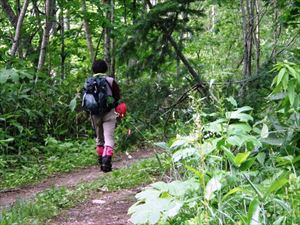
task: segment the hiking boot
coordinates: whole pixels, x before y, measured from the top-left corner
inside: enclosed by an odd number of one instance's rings
[[[102,156],[98,156],[98,163],[101,168],[102,162]]]
[[[102,162],[102,155],[104,148],[103,146],[99,145],[97,145],[96,148],[96,152],[98,156],[98,163],[101,168]]]
[[[106,173],[107,172],[113,171],[112,170],[112,156],[104,156],[103,155],[102,160],[101,170]]]

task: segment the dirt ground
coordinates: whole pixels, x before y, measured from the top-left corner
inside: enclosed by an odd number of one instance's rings
[[[37,194],[46,190],[52,187],[72,187],[78,184],[91,181],[103,176],[103,172],[100,172],[99,167],[94,166],[88,168],[77,170],[66,174],[62,174],[58,175],[48,178],[37,184],[31,185],[16,189],[4,190],[0,191],[0,211],[5,208],[9,207],[14,204],[18,200],[22,201],[27,200],[33,197]],[[142,150],[133,152],[129,155],[125,154],[119,154],[114,156],[113,169],[121,168],[129,165],[138,160],[150,157],[150,156],[154,155],[155,150],[153,149]],[[123,193],[118,194],[116,193],[111,193],[113,197],[116,194],[117,200],[111,199],[108,193],[102,196],[107,199],[105,204],[109,204],[106,208],[107,210],[112,203],[113,205],[112,201],[116,201],[115,203],[117,207],[113,211],[123,210],[126,205],[131,204],[130,200],[132,196],[127,199],[127,198],[131,192],[129,190],[127,194]],[[87,223],[89,222],[79,223],[80,224],[104,224],[102,225],[111,224],[129,224],[124,222],[126,218],[124,218],[123,222],[117,223]],[[93,210],[104,206],[100,204],[100,205],[92,207]],[[101,211],[99,208],[99,212]],[[118,218],[115,219],[119,220]]]
[[[65,211],[55,218],[49,221],[46,225],[129,225],[133,224],[129,220],[129,215],[127,215],[127,210],[135,201],[134,195],[142,189],[138,188],[139,189],[127,190],[123,190],[116,192],[101,193],[101,192],[94,194],[93,198],[87,201],[81,205],[72,209]]]

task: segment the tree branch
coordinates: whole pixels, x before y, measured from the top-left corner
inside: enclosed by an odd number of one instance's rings
[[[3,10],[6,14],[7,15],[10,22],[12,26],[16,28],[17,27],[17,23],[18,19],[8,2],[7,0],[0,0],[0,3],[3,9]]]

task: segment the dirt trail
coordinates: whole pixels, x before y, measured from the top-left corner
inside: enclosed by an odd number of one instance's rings
[[[47,225],[111,225],[132,225],[127,214],[128,209],[135,201],[134,195],[141,190],[139,187],[138,189],[128,190],[122,190],[117,192],[105,193],[95,193],[92,199],[87,201],[81,205],[71,209],[65,211],[55,218],[49,221],[48,221]]]
[[[18,200],[27,200],[33,197],[37,194],[46,190],[52,187],[72,187],[78,184],[85,182],[91,181],[103,176],[103,172],[100,171],[98,166],[91,167],[75,171],[65,174],[57,175],[49,178],[35,185],[31,185],[16,189],[6,190],[0,192],[0,211],[5,208],[10,206]],[[124,154],[120,155],[116,155],[114,158],[115,160],[113,163],[113,169],[121,168],[129,165],[138,160],[150,157],[155,154],[152,148],[147,150],[142,150],[131,153],[130,156]]]

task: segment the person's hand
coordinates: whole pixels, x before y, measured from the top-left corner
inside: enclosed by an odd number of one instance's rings
[[[126,114],[127,108],[125,103],[124,102],[120,103],[120,104],[116,106],[115,111],[118,115],[119,118],[124,118]]]

